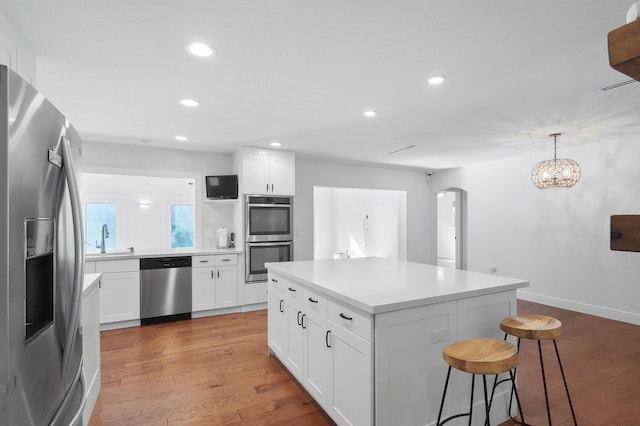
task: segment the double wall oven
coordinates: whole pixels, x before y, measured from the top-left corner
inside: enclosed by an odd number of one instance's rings
[[[267,270],[264,263],[287,261],[293,260],[293,198],[288,196],[269,196],[245,195],[244,214],[245,222],[244,226],[245,244],[245,281],[249,283],[267,281]]]

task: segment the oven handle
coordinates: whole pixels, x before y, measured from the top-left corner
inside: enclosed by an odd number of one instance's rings
[[[293,241],[282,241],[278,242],[248,242],[246,243],[249,247],[254,246],[260,247],[263,246],[291,246],[293,243]]]
[[[246,205],[248,208],[257,207],[277,208],[280,207],[291,208],[292,204],[290,203],[283,204],[283,203],[263,204],[247,203]]]

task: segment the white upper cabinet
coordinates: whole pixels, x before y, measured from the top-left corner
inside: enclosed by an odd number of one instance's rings
[[[271,150],[251,148],[243,148],[240,153],[241,158],[240,165],[241,169],[239,173],[241,177],[240,181],[242,194],[275,195],[295,195],[295,153],[289,151]]]

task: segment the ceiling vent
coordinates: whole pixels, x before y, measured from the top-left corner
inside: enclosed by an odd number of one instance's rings
[[[609,60],[611,67],[624,74],[636,80],[640,80],[640,19],[637,19],[608,33],[608,40]]]
[[[618,83],[607,86],[600,89],[602,91],[607,91],[621,87],[625,86],[629,84],[638,82],[638,80],[630,79],[632,80],[628,80]]]
[[[415,148],[415,145],[411,145],[409,146],[408,146],[398,149],[388,152],[387,155],[395,154],[400,152],[405,151],[410,149]]]

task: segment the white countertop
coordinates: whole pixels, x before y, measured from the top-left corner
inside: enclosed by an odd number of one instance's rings
[[[154,257],[177,256],[208,255],[241,254],[242,250],[238,248],[230,249],[202,248],[198,249],[190,248],[182,248],[168,249],[145,249],[135,250],[134,253],[130,253],[126,250],[113,250],[103,254],[101,253],[85,253],[85,261],[124,259],[134,259]]]
[[[329,296],[361,309],[368,313],[375,314],[487,294],[527,287],[530,284],[526,280],[460,270],[398,260],[378,258],[359,258],[355,259],[281,262],[265,264],[269,270],[325,293]]]
[[[100,273],[95,273],[91,274],[85,274],[84,276],[83,289],[83,294],[86,294],[93,289],[93,287],[97,286],[100,278],[102,274]]]

